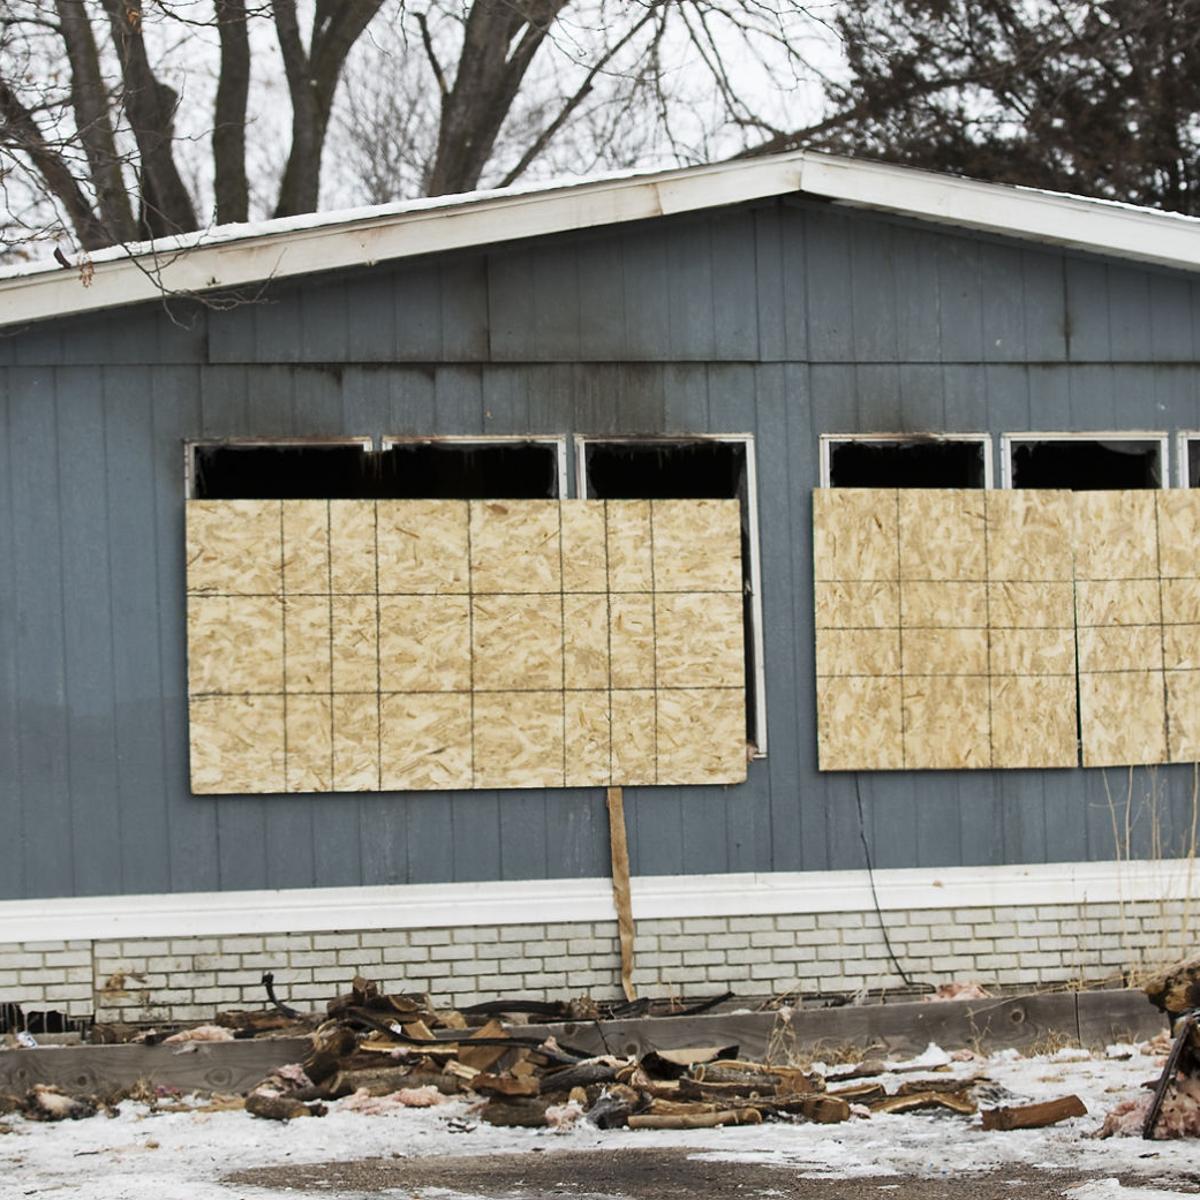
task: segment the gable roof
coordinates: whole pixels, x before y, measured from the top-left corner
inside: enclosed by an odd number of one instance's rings
[[[402,202],[396,204],[220,227],[130,247],[115,247],[92,254],[90,280],[77,271],[37,262],[0,270],[0,327],[155,299],[164,294],[234,289],[269,280],[564,232],[702,210],[781,195],[809,196],[842,205],[1181,269],[1200,270],[1200,219],[1136,206],[973,180],[808,150],[665,171],[639,171]]]

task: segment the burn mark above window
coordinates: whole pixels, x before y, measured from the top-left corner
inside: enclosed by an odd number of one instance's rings
[[[984,438],[872,438],[827,438],[827,486],[866,488],[982,488],[988,485],[987,443]]]
[[[510,499],[557,498],[560,494],[558,442],[517,440],[489,442],[409,442],[390,444],[378,452],[359,444],[235,443],[195,444],[192,448],[192,497],[199,499]]]
[[[1008,439],[1010,486],[1014,488],[1039,488],[1081,491],[1100,490],[1153,489],[1164,486],[1162,439],[1135,439],[1064,437],[1038,439],[1035,435],[1027,439]]]

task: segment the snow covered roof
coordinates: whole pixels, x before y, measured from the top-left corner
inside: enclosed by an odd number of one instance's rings
[[[0,327],[154,299],[163,294],[237,288],[263,281],[563,232],[696,211],[780,195],[805,195],[838,204],[1176,268],[1200,270],[1200,219],[1135,206],[974,180],[808,151],[679,169],[611,174],[214,228],[155,242],[97,251],[84,271],[36,262],[0,270]]]

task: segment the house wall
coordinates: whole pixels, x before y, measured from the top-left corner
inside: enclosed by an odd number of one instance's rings
[[[770,748],[739,788],[628,788],[625,800],[634,875],[840,870],[864,865],[859,813],[878,868],[1100,860],[1182,850],[1195,806],[1192,768],[821,775],[816,771],[810,525],[820,432],[1200,428],[1200,292],[1190,276],[788,200],[607,230],[274,287],[225,312],[156,305],[43,324],[0,340],[0,657],[0,898],[181,892],[605,876],[608,870],[607,820],[600,790],[195,798],[187,786],[182,443],[190,438],[432,434],[749,432],[756,435]]]

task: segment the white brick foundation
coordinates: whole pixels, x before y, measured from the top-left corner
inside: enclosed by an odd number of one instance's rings
[[[360,972],[389,990],[430,992],[438,1004],[468,1004],[505,995],[558,999],[587,992],[600,999],[620,996],[616,920],[574,920],[563,923],[462,924],[432,928],[31,941],[0,944],[0,1001],[15,1001],[29,1010],[52,1009],[109,1020],[200,1020],[225,1007],[263,1007],[262,972],[271,970],[279,998],[302,1008],[321,1006]],[[1128,969],[1175,959],[1190,950],[1191,901],[1178,898],[950,908],[887,909],[883,916],[895,952],[908,975],[922,983],[972,978],[991,985],[1038,986],[1108,978]],[[743,996],[828,992],[901,986],[886,950],[874,910],[710,916],[647,917],[637,920],[635,985],[642,994],[684,993],[698,997],[728,988]]]

